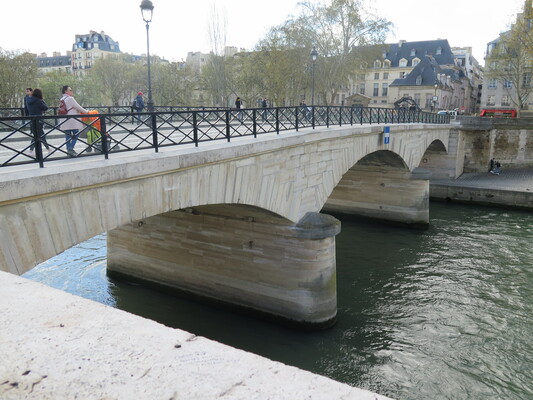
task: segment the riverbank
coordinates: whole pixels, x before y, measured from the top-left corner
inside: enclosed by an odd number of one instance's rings
[[[521,169],[504,169],[499,175],[495,175],[488,172],[476,173],[465,173],[455,180],[430,180],[430,199],[435,200],[495,206],[508,207],[526,210],[533,210],[533,168],[523,168]]]
[[[254,399],[323,399],[384,400],[388,398],[244,351],[110,307],[4,272],[0,272],[0,305],[1,309],[0,356],[2,360],[0,367],[0,398],[5,399],[124,399]]]

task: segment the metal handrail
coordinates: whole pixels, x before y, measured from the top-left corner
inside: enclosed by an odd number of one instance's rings
[[[183,145],[198,147],[201,143],[219,140],[230,141],[237,138],[272,133],[309,128],[363,124],[421,123],[447,124],[451,121],[449,116],[418,111],[338,106],[298,106],[288,107],[233,109],[202,108],[198,109],[187,108],[179,111],[159,110],[144,113],[118,112],[114,107],[106,107],[106,111],[116,111],[112,113],[61,116],[53,115],[0,117],[0,167],[37,163],[43,168],[46,162],[74,157],[84,157],[102,155],[107,159],[110,153],[152,149],[156,152],[165,147]],[[76,154],[67,151],[67,133],[62,125],[67,119],[75,119],[81,122],[83,127],[77,138]],[[49,151],[45,151],[45,144],[49,145]]]

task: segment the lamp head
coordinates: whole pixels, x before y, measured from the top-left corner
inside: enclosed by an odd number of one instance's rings
[[[311,59],[314,63],[317,59],[318,57],[318,52],[317,52],[315,47],[314,46],[310,54],[311,58]]]
[[[140,7],[141,9],[143,20],[148,23],[151,22],[152,18],[153,12],[154,7],[151,0],[142,0]]]

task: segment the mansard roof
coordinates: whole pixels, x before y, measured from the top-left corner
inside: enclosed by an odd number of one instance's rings
[[[44,68],[49,67],[53,67],[70,66],[71,64],[71,56],[69,55],[58,55],[60,56],[44,57],[39,57],[37,58],[38,66]]]
[[[421,58],[420,62],[414,67],[412,71],[403,78],[395,79],[390,86],[433,86],[437,80],[437,74],[449,76],[454,80],[459,80],[465,77],[464,71],[461,69],[439,65],[435,58],[431,56],[426,56]],[[418,84],[416,80],[420,80]]]
[[[439,39],[437,40],[412,42],[400,41],[399,43],[389,44],[386,52],[383,58],[391,61],[391,67],[399,67],[399,63],[401,59],[407,59],[407,66],[412,66],[412,60],[416,58],[422,60],[428,55],[433,57],[440,66],[445,64],[454,65],[454,56],[447,39]]]
[[[90,31],[90,33],[88,34],[75,35],[75,42],[73,45],[72,50],[75,51],[78,49],[90,50],[94,48],[104,51],[112,52],[116,52],[120,53],[119,42],[114,41],[110,36],[106,35],[103,31],[101,32]]]

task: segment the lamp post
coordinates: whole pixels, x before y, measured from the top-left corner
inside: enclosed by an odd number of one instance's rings
[[[140,7],[143,19],[146,23],[147,45],[147,56],[148,78],[148,96],[147,107],[149,112],[153,112],[153,104],[151,82],[150,55],[149,44],[149,23],[151,22],[153,13],[154,5],[153,7],[152,1],[148,0],[142,0]]]
[[[316,61],[318,57],[318,54],[315,47],[314,46],[310,54],[311,59],[312,63],[312,100],[311,105],[314,106],[314,101],[315,81],[315,69]]]
[[[439,82],[435,81],[434,88],[434,95],[432,101],[432,106],[433,110],[431,111],[435,111],[436,109],[436,105],[438,98],[436,94],[437,93],[438,83]]]

